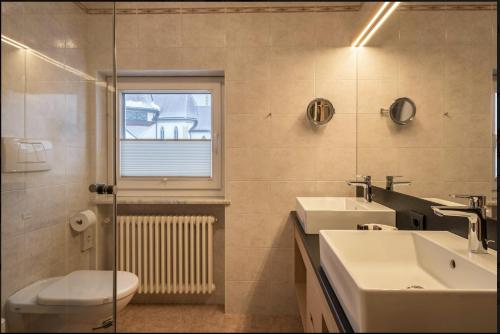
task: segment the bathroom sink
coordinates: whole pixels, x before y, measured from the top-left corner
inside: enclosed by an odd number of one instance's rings
[[[467,248],[467,240],[446,231],[324,231],[320,231],[320,255],[321,265],[338,298],[355,332],[385,332],[389,331],[410,332],[473,332],[496,331],[496,252],[489,250],[489,254],[469,254]]]
[[[358,224],[365,224],[369,223],[380,224],[395,226],[395,211],[380,204],[373,202],[367,202],[364,198],[352,197],[296,197],[296,210],[300,221],[306,234],[316,234],[321,230],[356,230]]]

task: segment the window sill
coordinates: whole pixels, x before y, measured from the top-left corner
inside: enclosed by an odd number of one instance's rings
[[[186,198],[164,197],[152,197],[154,196],[147,197],[120,197],[120,195],[117,199],[117,204],[156,204],[179,205],[223,205],[225,206],[230,205],[230,200],[220,197],[192,197]],[[96,195],[92,200],[93,203],[97,205],[110,205],[114,202],[112,196],[106,195]]]

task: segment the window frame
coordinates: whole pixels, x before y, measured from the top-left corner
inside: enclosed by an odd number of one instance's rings
[[[117,81],[118,100],[117,105],[118,110],[117,131],[115,140],[116,146],[115,164],[113,164],[112,153],[108,157],[108,175],[112,175],[114,167],[117,172],[117,183],[119,194],[127,196],[139,195],[144,196],[223,196],[223,172],[224,167],[222,150],[223,118],[222,111],[223,105],[223,77],[191,77],[157,76],[118,76]],[[212,166],[211,177],[169,176],[122,176],[120,172],[120,157],[121,135],[124,124],[124,114],[123,93],[158,92],[188,92],[191,91],[203,91],[211,93],[211,132],[212,148],[211,152]],[[108,128],[110,149],[113,144],[112,131]],[[110,96],[109,100],[112,101],[112,90],[108,89]],[[113,120],[111,112],[107,119]],[[107,110],[112,110],[111,102]],[[112,122],[108,122],[109,127],[113,126]],[[112,85],[112,81],[108,80],[108,85]]]

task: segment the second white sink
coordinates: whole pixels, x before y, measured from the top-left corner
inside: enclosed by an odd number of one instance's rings
[[[491,251],[487,254],[469,254],[467,248],[467,240],[448,232],[438,231],[320,231],[320,254],[321,264],[355,332],[483,332],[496,330],[496,253]]]
[[[395,211],[380,204],[373,202],[367,202],[364,198],[352,197],[296,197],[296,210],[300,221],[306,234],[318,234],[320,230],[356,230],[358,224],[366,224],[371,223],[395,226]]]

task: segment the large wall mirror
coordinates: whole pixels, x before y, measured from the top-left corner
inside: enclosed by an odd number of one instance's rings
[[[386,186],[386,176],[404,176],[394,180],[411,181],[411,185],[394,185],[394,191],[428,199],[467,203],[463,200],[450,198],[448,194],[485,194],[490,203],[496,202],[496,145],[495,112],[497,38],[496,7],[493,2],[485,3],[476,2],[460,3],[458,7],[445,2],[434,2],[425,8],[413,9],[406,3],[393,13],[366,45],[358,49],[357,174],[372,175],[375,185],[381,187]],[[402,126],[393,122],[389,116],[380,112],[381,108],[387,108],[399,97],[408,97],[414,102],[418,111],[412,121]]]

